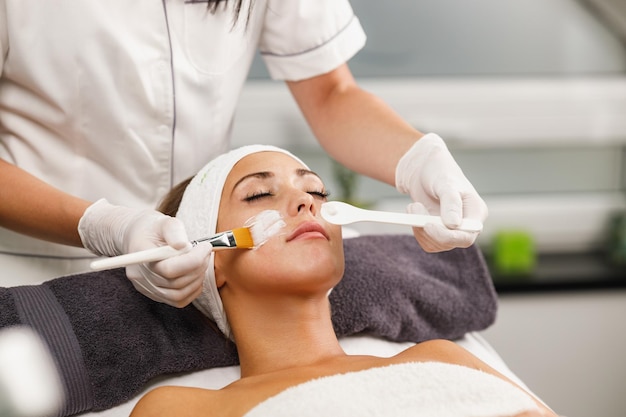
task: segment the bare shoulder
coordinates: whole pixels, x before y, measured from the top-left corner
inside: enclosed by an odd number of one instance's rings
[[[157,417],[174,416],[187,417],[199,415],[201,410],[205,411],[219,408],[219,395],[218,391],[187,387],[165,386],[153,389],[143,396],[135,406],[130,417]]]
[[[255,405],[280,390],[270,384],[266,386],[255,384],[251,386],[244,384],[240,382],[231,384],[219,390],[213,390],[201,388],[170,386],[158,387],[145,394],[135,406],[130,417],[197,417],[201,416],[222,417],[242,416]]]
[[[403,360],[422,361],[433,361],[458,364],[472,367],[476,367],[480,361],[468,351],[452,341],[441,339],[436,339],[422,342],[415,345],[398,354],[396,357]]]

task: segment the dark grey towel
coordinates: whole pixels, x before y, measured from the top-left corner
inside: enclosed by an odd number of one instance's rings
[[[131,398],[154,376],[238,364],[235,346],[212,329],[207,318],[192,306],[180,309],[152,301],[137,292],[125,276],[124,269],[106,271],[58,278],[40,285],[0,289],[0,327],[25,323],[38,331],[47,342],[57,363],[65,388],[67,401],[61,415],[71,415],[82,411],[107,409]]]
[[[40,285],[0,289],[0,328],[24,323],[37,330],[47,342],[60,370],[68,398],[61,415],[66,416],[89,410],[101,410],[115,406],[135,396],[150,379],[158,375],[238,364],[235,346],[213,330],[204,316],[191,306],[181,309],[154,302],[136,292],[125,276],[123,268],[59,278]],[[342,336],[365,332],[397,341],[421,341],[434,338],[454,339],[469,331],[482,330],[494,322],[497,304],[496,295],[482,255],[477,246],[435,254],[424,253],[411,236],[395,235],[391,236],[367,236],[345,240],[346,269],[344,280],[331,292],[332,318],[338,335]]]
[[[346,270],[344,278],[331,294],[330,299],[333,309],[333,321],[337,335],[346,335],[363,332],[367,332],[393,340],[418,342],[437,338],[454,339],[459,338],[469,331],[482,330],[492,324],[495,319],[497,307],[497,298],[492,280],[481,252],[476,246],[431,254],[424,252],[411,235],[375,235],[346,240],[344,245]]]

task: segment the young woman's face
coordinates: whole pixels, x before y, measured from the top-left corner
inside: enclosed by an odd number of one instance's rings
[[[321,179],[288,155],[278,152],[260,152],[245,157],[234,166],[225,183],[221,198],[217,227],[217,232],[242,227],[247,220],[265,210],[277,210],[286,224],[278,233],[257,249],[249,250],[219,251],[215,255],[215,269],[218,288],[225,284],[245,286],[259,294],[264,291],[279,291],[283,289],[308,291],[321,290],[326,291],[337,283],[343,274],[344,263],[341,227],[325,222],[320,215],[320,205],[327,200],[327,192]]]

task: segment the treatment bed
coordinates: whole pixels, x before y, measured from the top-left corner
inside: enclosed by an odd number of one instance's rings
[[[47,344],[57,364],[67,398],[59,416],[81,415],[85,417],[126,417],[143,394],[154,387],[162,385],[178,385],[217,389],[240,377],[235,346],[207,324],[205,317],[194,306],[178,309],[148,299],[137,292],[127,280],[123,268],[64,277],[35,286],[0,288],[0,329],[15,326],[28,326],[37,331]],[[432,254],[425,253],[410,235],[375,235],[344,239],[346,268],[343,280],[330,294],[333,324],[346,353],[391,356],[416,343],[433,339],[453,340],[518,384],[527,388],[479,333],[494,322],[497,309],[497,296],[482,254],[477,246]]]

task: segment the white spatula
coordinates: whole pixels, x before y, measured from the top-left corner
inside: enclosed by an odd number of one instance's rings
[[[344,225],[359,222],[374,222],[405,225],[416,227],[423,227],[429,223],[444,225],[441,217],[437,216],[368,210],[355,207],[346,203],[335,201],[323,203],[321,209],[321,215],[328,222],[339,225]],[[456,230],[472,232],[480,232],[483,228],[482,222],[472,219],[464,219],[461,224]]]

